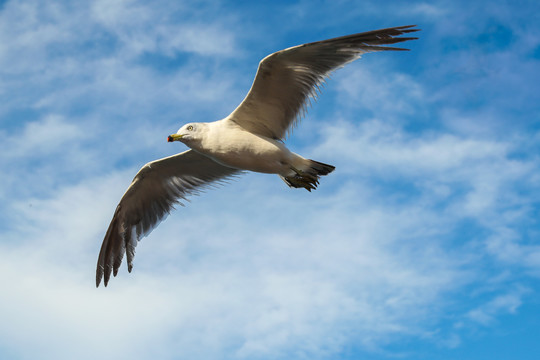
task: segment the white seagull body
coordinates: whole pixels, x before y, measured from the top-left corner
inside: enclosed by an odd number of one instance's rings
[[[316,98],[319,87],[331,72],[369,52],[406,49],[386,46],[417,38],[397,36],[417,31],[413,26],[403,26],[366,32],[292,47],[269,55],[261,61],[252,87],[243,102],[226,118],[215,122],[186,124],[175,134],[169,135],[168,141],[181,141],[192,149],[179,154],[151,162],[142,167],[120,201],[105,236],[98,259],[96,275],[96,287],[103,278],[106,287],[112,273],[116,276],[124,255],[127,254],[128,272],[132,271],[136,243],[146,235],[179,203],[189,195],[198,192],[206,186],[223,181],[245,170],[264,173],[278,174],[289,187],[304,188],[310,191],[317,187],[320,176],[326,175],[335,170],[333,166],[305,158],[288,150],[282,141],[288,132],[305,112],[310,97]]]

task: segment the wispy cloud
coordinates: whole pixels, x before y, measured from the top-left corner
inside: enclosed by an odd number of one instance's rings
[[[305,204],[302,216],[287,220],[274,217],[296,201],[284,194],[267,201],[269,194],[261,194],[259,210],[261,215],[248,224],[241,220],[249,214],[253,198],[241,197],[242,192],[259,193],[264,178],[231,184],[230,188],[195,200],[188,211],[180,210],[139,246],[136,270],[127,282],[116,280],[109,299],[104,301],[106,293],[92,294],[90,278],[102,223],[106,222],[120,186],[120,175],[64,190],[53,199],[19,206],[20,221],[2,252],[8,281],[4,285],[13,290],[3,300],[8,310],[23,298],[42,298],[48,317],[39,316],[33,302],[27,311],[46,322],[59,318],[66,322],[52,338],[42,336],[43,343],[28,347],[27,355],[53,342],[56,338],[71,339],[72,348],[67,350],[75,357],[86,340],[97,343],[109,337],[114,339],[116,352],[130,352],[128,338],[141,343],[151,330],[165,337],[164,347],[179,342],[184,350],[207,357],[225,351],[226,356],[256,357],[277,355],[298,351],[313,354],[335,351],[350,339],[349,331],[365,346],[376,347],[393,334],[409,335],[422,330],[408,325],[414,317],[416,324],[434,310],[433,301],[466,280],[458,263],[436,245],[423,247],[399,244],[402,234],[421,231],[418,225],[430,216],[419,209],[413,225],[390,207],[367,208],[365,203],[350,217],[350,206],[359,206],[343,200],[358,191],[353,187],[340,196],[326,198],[323,208],[319,201],[300,194]],[[130,324],[131,332],[118,334],[119,328],[109,327],[87,338],[100,321],[107,323],[112,315],[118,322]],[[67,305],[62,299],[84,303],[85,312]],[[209,208],[219,208],[219,220],[207,218]],[[21,235],[34,250],[29,251],[14,240]],[[17,321],[24,333],[34,322]],[[24,346],[24,339],[7,336],[14,342]],[[24,224],[29,221],[36,226],[25,231]],[[80,333],[69,332],[73,326],[79,326]],[[389,220],[395,224],[391,230],[385,225]],[[99,347],[92,352],[92,356],[104,350]],[[161,322],[165,318],[173,319],[167,325]],[[199,339],[190,346],[188,339]],[[155,295],[141,297],[142,292]],[[426,260],[421,262],[416,261],[417,256]],[[124,281],[128,273],[121,271]]]
[[[0,92],[6,100],[0,110],[2,158],[1,201],[0,283],[5,290],[0,301],[0,349],[23,358],[89,358],[120,356],[134,358],[337,358],[346,348],[380,355],[406,341],[428,342],[449,347],[464,346],[469,328],[495,326],[504,315],[518,316],[536,286],[527,283],[540,275],[540,253],[536,237],[539,181],[538,134],[535,123],[538,61],[532,54],[538,46],[537,31],[530,21],[517,21],[496,4],[480,9],[470,4],[470,12],[445,2],[404,4],[367,2],[363,8],[346,1],[318,7],[297,5],[239,9],[211,1],[200,3],[161,1],[151,5],[138,1],[98,1],[89,5],[28,1],[4,3],[0,11]],[[216,191],[210,191],[174,213],[138,245],[133,274],[123,270],[106,290],[93,288],[93,273],[101,239],[119,198],[141,164],[180,149],[163,143],[166,135],[186,121],[208,121],[224,116],[241,100],[252,79],[259,57],[279,48],[325,37],[327,33],[360,31],[376,20],[385,25],[400,25],[414,15],[423,19],[425,29],[411,52],[370,54],[336,74],[304,123],[287,143],[300,154],[338,166],[336,172],[324,178],[316,193],[290,191],[276,176],[248,175]],[[310,35],[290,38],[285,35],[299,27]],[[286,20],[277,27],[264,17]]]
[[[483,305],[468,312],[467,316],[473,321],[486,326],[492,324],[500,314],[514,314],[522,304],[522,298],[525,292],[525,289],[521,288],[505,294],[499,295]]]

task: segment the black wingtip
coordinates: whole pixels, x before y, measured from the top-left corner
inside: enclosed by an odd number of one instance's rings
[[[349,42],[360,44],[365,51],[384,51],[388,50],[397,51],[407,51],[409,49],[392,46],[394,44],[402,43],[411,40],[418,40],[418,37],[410,36],[403,36],[403,35],[419,31],[422,29],[414,28],[418,25],[408,25],[404,26],[393,27],[381,29],[339,37],[334,39],[326,40],[327,41],[348,43]]]
[[[98,264],[100,263],[98,263],[96,271],[96,279],[95,277],[96,288],[98,288],[100,284],[103,277],[103,267]]]
[[[111,273],[110,274],[110,270],[109,270],[105,272],[104,277],[104,283],[105,287],[106,287],[109,281]]]
[[[405,25],[407,26],[402,26],[391,28],[389,29],[393,29],[397,30],[402,33],[410,33],[420,31],[422,30],[418,28],[415,28],[419,25]]]
[[[422,30],[420,29],[412,29],[410,28],[415,28],[419,25],[416,24],[414,25],[408,25],[399,27],[399,29],[408,29],[403,31],[405,32],[412,32]]]
[[[97,278],[96,281],[96,288],[100,288],[99,287],[101,283],[102,278],[100,277],[101,278]],[[107,287],[108,282],[106,279],[104,282],[104,287]]]

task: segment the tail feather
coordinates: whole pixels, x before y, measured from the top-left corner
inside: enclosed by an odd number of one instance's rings
[[[310,168],[315,171],[317,172],[316,175],[321,176],[327,175],[335,170],[335,167],[331,165],[316,161],[312,160],[308,160],[310,161]]]
[[[307,160],[307,165],[300,169],[292,169],[296,173],[291,176],[285,176],[279,175],[282,179],[289,187],[298,188],[304,188],[309,191],[316,189],[319,182],[319,178],[332,172],[335,168],[334,166],[330,165],[320,162],[312,160]]]

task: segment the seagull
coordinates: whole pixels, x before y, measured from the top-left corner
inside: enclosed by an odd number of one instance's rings
[[[136,245],[141,238],[149,234],[170,212],[176,204],[182,204],[188,197],[216,184],[220,184],[246,171],[276,174],[291,188],[303,188],[309,191],[316,189],[321,176],[327,175],[334,170],[334,166],[305,158],[290,151],[284,144],[284,140],[290,131],[305,114],[311,99],[316,99],[324,82],[333,71],[359,58],[365,53],[390,50],[409,50],[388,45],[418,39],[401,35],[419,31],[415,24],[364,32],[291,47],[271,54],[261,60],[252,86],[244,100],[230,115],[221,120],[203,123],[189,123],[183,126],[174,134],[168,136],[168,142],[182,142],[191,149],[184,152],[148,163],[141,168],[120,200],[104,238],[98,258],[96,276],[96,288],[100,285],[102,278],[106,287],[112,273],[116,277],[125,253],[127,258],[128,273],[132,271]]]

